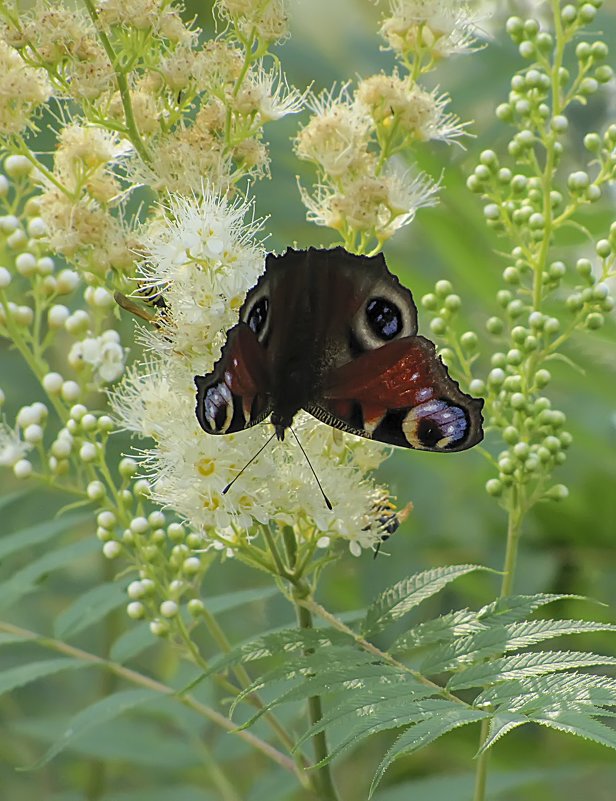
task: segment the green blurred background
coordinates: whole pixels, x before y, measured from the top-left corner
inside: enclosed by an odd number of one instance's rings
[[[241,765],[240,796],[248,801],[287,801],[293,798],[293,781],[255,756],[233,736],[222,734],[169,701],[152,704],[92,732],[40,771],[20,773],[17,768],[32,764],[63,730],[71,715],[121,684],[93,669],[53,677],[0,698],[0,801],[76,801],[94,796],[88,790],[104,772],[108,789],[104,801],[207,801],[220,797],[209,781],[216,761],[235,779]],[[555,361],[549,394],[555,407],[565,411],[574,440],[567,463],[554,476],[571,490],[565,503],[539,505],[528,518],[520,553],[516,592],[561,592],[587,595],[613,607],[616,601],[616,350],[616,326],[613,317],[601,331],[575,337],[565,353],[584,368],[583,374]],[[418,299],[440,278],[448,278],[464,300],[463,319],[483,340],[485,362],[494,348],[483,333],[485,319],[495,313],[495,296],[505,262],[494,252],[503,246],[483,222],[481,202],[465,188],[465,180],[485,146],[503,153],[510,133],[493,115],[493,108],[506,97],[511,74],[522,66],[515,48],[502,34],[505,3],[499,3],[499,12],[487,25],[494,37],[482,51],[444,63],[435,74],[442,90],[452,94],[451,110],[474,123],[465,150],[436,143],[418,149],[418,166],[443,179],[440,206],[425,210],[384,249],[389,264]],[[505,516],[496,503],[485,494],[484,483],[492,474],[486,459],[476,450],[456,455],[398,452],[384,465],[381,476],[403,504],[412,499],[415,511],[385,548],[392,556],[343,559],[322,578],[320,600],[333,611],[344,612],[362,607],[382,588],[413,572],[436,565],[472,561],[499,568],[504,554]],[[488,788],[490,799],[541,801],[612,801],[616,796],[616,766],[612,751],[527,726],[494,748]],[[391,54],[381,51],[376,31],[380,10],[365,0],[295,0],[290,4],[292,36],[278,51],[289,82],[301,88],[312,82],[316,89],[392,67]],[[53,542],[0,560],[0,581],[24,581],[23,597],[0,616],[37,632],[50,633],[75,602],[91,587],[114,576],[100,555],[92,517],[84,516],[66,530],[62,523]],[[479,731],[466,729],[393,766],[376,796],[377,801],[454,801],[471,798],[473,756]],[[270,249],[331,243],[330,231],[306,224],[296,185],[296,173],[308,184],[313,173],[293,157],[289,141],[301,120],[291,116],[265,130],[271,143],[272,179],[255,186],[258,215],[269,215]],[[292,622],[292,610],[277,597],[234,607],[238,591],[265,586],[266,578],[230,561],[209,571],[204,589],[207,596],[231,595],[220,621],[235,642],[266,628]],[[2,493],[18,492],[0,510],[0,555],[3,537],[49,519],[68,500],[16,482],[7,470],[2,473]],[[345,799],[364,799],[375,767],[394,735],[385,733],[337,764],[334,769]],[[456,584],[444,597],[427,602],[422,614],[435,615],[450,608],[487,603],[498,592],[498,576],[474,575]],[[616,109],[613,83],[571,114],[572,155],[582,159],[582,134],[601,128]],[[7,416],[42,393],[15,353],[2,345],[0,382],[7,395]],[[129,578],[120,581],[117,605],[103,624],[66,638],[97,654],[135,625],[124,618],[122,590]],[[185,675],[172,650],[144,635],[145,647],[130,664],[180,687]],[[614,193],[582,215],[584,224],[597,236],[605,234],[614,216]],[[33,646],[19,645],[0,649],[0,670],[50,655]],[[616,53],[616,4],[608,1],[593,25]],[[573,601],[560,605],[558,615],[612,620],[609,609]],[[589,249],[580,234],[570,233],[559,242],[557,256],[569,262]],[[558,645],[615,653],[613,635],[598,635]],[[187,7],[206,31],[213,31],[210,3],[191,2]],[[57,550],[60,568],[26,572],[48,551]],[[204,700],[215,701],[216,693],[203,687],[198,691]],[[486,447],[494,453],[500,446],[488,437]],[[420,313],[420,332],[428,333],[427,321]],[[119,453],[130,446],[118,438],[115,445]],[[525,4],[541,11],[543,2]]]

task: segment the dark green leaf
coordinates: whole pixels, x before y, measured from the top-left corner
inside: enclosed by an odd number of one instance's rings
[[[464,575],[475,571],[487,569],[476,565],[458,565],[428,570],[412,576],[397,583],[379,595],[368,608],[363,628],[364,634],[370,634],[380,630],[401,617],[426,599],[436,594],[449,583]]]
[[[42,767],[72,743],[77,740],[87,731],[96,726],[114,719],[128,710],[159,697],[159,693],[146,689],[133,689],[118,692],[94,703],[81,711],[74,716],[61,738],[49,748],[45,754],[33,765],[28,770],[34,770]]]
[[[60,534],[71,530],[71,528],[88,518],[88,515],[72,515],[40,522],[0,538],[0,559],[3,559],[26,548],[29,548],[47,541]]]
[[[0,585],[0,608],[6,608],[33,591],[37,588],[37,584],[46,574],[63,568],[77,560],[94,553],[100,549],[100,543],[94,538],[89,538],[49,552],[32,562],[22,569],[14,573],[12,577]]]
[[[461,706],[431,717],[411,727],[401,735],[379,765],[371,785],[369,796],[370,799],[389,766],[397,759],[411,753],[437,739],[452,730],[483,719],[489,713]]]
[[[405,651],[443,642],[447,642],[454,638],[470,634],[485,629],[485,625],[478,620],[478,613],[468,609],[464,609],[445,614],[435,619],[416,625],[400,636],[389,650],[393,653]]]
[[[486,686],[507,680],[532,676],[540,676],[558,671],[581,667],[586,667],[598,665],[616,665],[616,658],[589,653],[575,652],[544,651],[535,653],[520,654],[490,661],[486,663],[474,666],[455,675],[451,678],[448,684],[448,689],[457,690],[480,686]]]
[[[0,672],[0,695],[21,687],[33,681],[66,670],[72,670],[89,666],[90,664],[81,660],[66,658],[58,658],[35,662],[10,668],[4,671]]]
[[[66,609],[56,618],[54,625],[55,636],[60,639],[68,639],[88,627],[100,621],[110,612],[124,605],[127,600],[124,588],[119,583],[107,583],[92,588],[81,595]]]
[[[148,648],[157,644],[158,640],[151,632],[148,621],[138,623],[118,637],[111,649],[110,656],[113,661],[123,663],[136,656]]]
[[[562,711],[553,713],[548,716],[537,715],[530,717],[534,722],[561,732],[573,734],[611,748],[616,749],[616,730],[586,715],[575,712]]]

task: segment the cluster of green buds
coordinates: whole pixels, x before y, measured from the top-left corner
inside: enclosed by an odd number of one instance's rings
[[[508,100],[497,107],[496,117],[516,129],[501,157],[493,150],[484,150],[467,182],[467,188],[483,197],[486,224],[509,242],[508,262],[502,273],[503,287],[495,294],[498,312],[488,318],[485,327],[497,346],[484,379],[474,375],[472,366],[479,357],[479,337],[472,331],[459,333],[455,318],[461,302],[448,281],[439,281],[422,303],[433,315],[431,330],[444,346],[442,354],[463,377],[469,391],[486,397],[488,428],[498,431],[504,446],[494,461],[498,476],[487,481],[487,493],[500,498],[506,509],[526,511],[540,499],[562,500],[568,495],[566,486],[552,483],[552,470],[566,460],[565,452],[572,440],[563,411],[554,408],[545,390],[552,378],[548,365],[553,358],[567,358],[559,351],[575,331],[599,329],[614,306],[608,280],[616,274],[616,223],[590,248],[584,243],[572,258],[565,251],[555,254],[560,228],[572,224],[582,228],[575,216],[581,207],[600,201],[605,185],[616,177],[616,125],[610,124],[602,133],[590,132],[581,138],[589,159],[582,169],[572,169],[569,150],[570,136],[567,112],[571,103],[583,103],[614,75],[606,60],[609,51],[603,41],[578,41],[575,47],[576,69],[572,72],[566,67],[567,45],[594,18],[600,2],[565,6],[556,13],[553,33],[542,29],[536,19],[509,18],[506,28],[522,57],[532,63],[513,76]]]

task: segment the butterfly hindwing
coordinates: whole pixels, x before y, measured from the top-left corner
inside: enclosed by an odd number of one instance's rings
[[[264,350],[251,329],[241,322],[230,330],[220,358],[209,375],[195,377],[197,392],[196,415],[201,426],[208,434],[228,434],[246,429],[264,420],[272,411],[267,390],[268,386],[268,373]]]
[[[472,398],[461,391],[436,353],[434,344],[420,335],[401,338],[363,353],[347,363],[332,370],[325,380],[321,399],[306,408],[314,416],[332,426],[393,445],[440,452],[460,451],[472,447],[483,437],[481,410],[484,401]]]

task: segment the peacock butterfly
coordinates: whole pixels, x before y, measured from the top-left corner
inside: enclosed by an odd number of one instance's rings
[[[221,355],[210,374],[194,377],[197,388],[196,416],[207,434],[227,434],[244,430],[270,417],[277,436],[281,441],[300,408],[335,428],[392,445],[436,452],[458,452],[476,445],[483,437],[481,409],[484,401],[465,394],[449,375],[432,342],[417,334],[417,310],[410,291],[388,270],[382,253],[372,257],[350,254],[341,247],[330,249],[287,250],[283,255],[267,255],[265,271],[248,295],[240,311],[240,322],[229,330]]]

